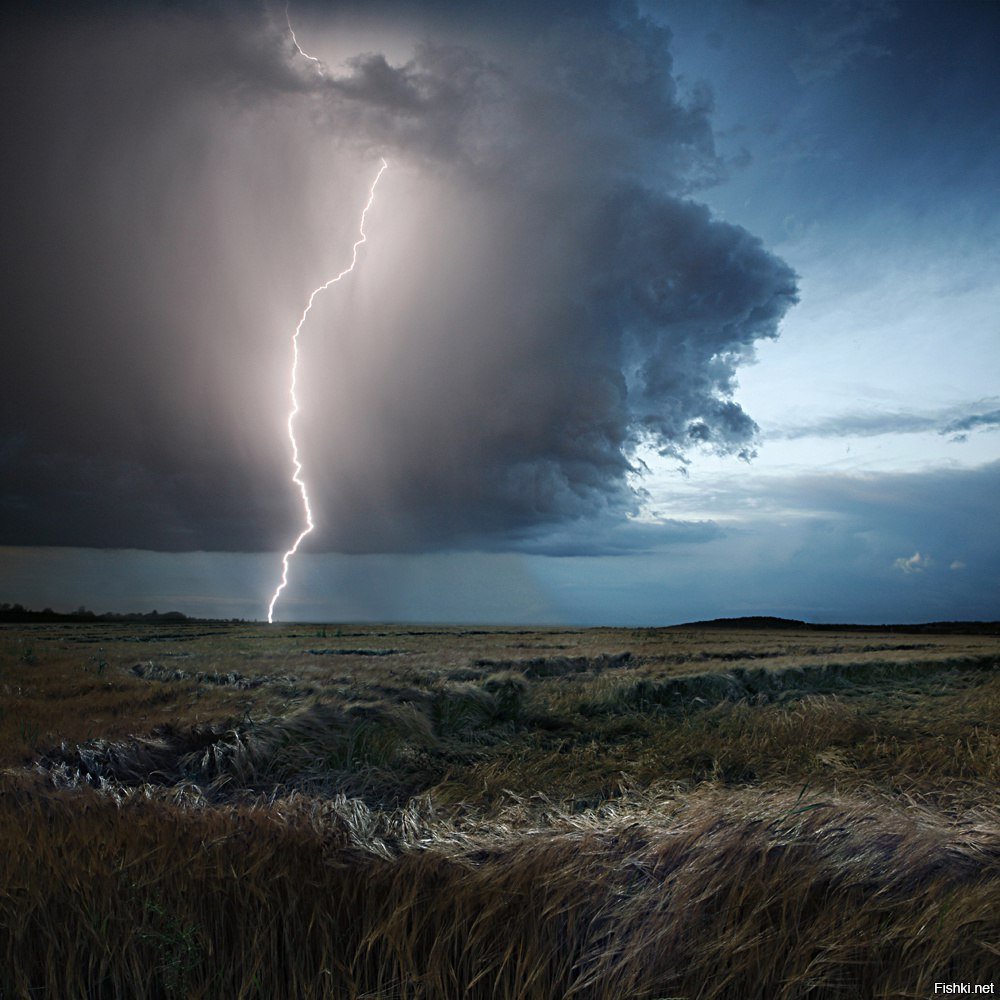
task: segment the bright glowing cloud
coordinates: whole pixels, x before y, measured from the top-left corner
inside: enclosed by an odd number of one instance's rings
[[[929,556],[923,555],[919,552],[915,552],[912,556],[897,558],[894,562],[893,566],[908,575],[911,574],[921,573],[931,565],[931,560]]]

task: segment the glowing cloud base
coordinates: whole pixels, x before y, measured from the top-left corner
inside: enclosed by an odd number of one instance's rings
[[[335,276],[313,290],[292,336],[293,358],[289,391],[291,407],[287,420],[287,431],[292,450],[292,462],[294,469],[292,481],[298,488],[301,496],[306,526],[299,534],[283,557],[281,579],[272,596],[268,608],[267,623],[273,623],[274,609],[280,595],[287,585],[291,557],[295,555],[302,541],[313,531],[315,526],[307,486],[301,475],[303,468],[294,431],[294,421],[301,409],[296,391],[298,368],[300,357],[299,336],[317,295],[342,279],[354,270],[358,257],[358,248],[368,240],[365,231],[366,216],[374,201],[376,185],[389,164],[383,158],[378,172],[370,188],[369,196],[361,215],[358,238],[353,245],[350,265]]]

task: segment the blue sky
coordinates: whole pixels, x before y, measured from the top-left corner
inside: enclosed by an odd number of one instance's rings
[[[300,518],[281,427],[287,406],[288,338],[310,289],[341,269],[379,150],[390,160],[353,285],[318,310],[310,334],[302,435],[320,527],[294,563],[279,619],[396,620],[654,625],[739,614],[870,622],[1000,618],[1000,391],[998,107],[993,51],[1000,15],[994,3],[748,3],[720,1],[561,11],[401,4],[290,8],[300,46],[324,62],[316,68],[290,45],[282,11],[211,6],[205,14],[54,15],[31,25],[63,76],[10,59],[8,85],[20,88],[5,128],[23,141],[4,188],[12,193],[11,345],[17,379],[0,423],[3,599],[27,604],[261,618]]]

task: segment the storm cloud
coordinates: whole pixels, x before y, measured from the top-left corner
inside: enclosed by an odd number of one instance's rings
[[[0,544],[262,551],[283,548],[299,518],[284,433],[291,331],[311,290],[344,267],[379,156],[391,162],[368,220],[369,241],[350,280],[319,300],[303,333],[300,437],[319,522],[312,549],[383,552],[508,545],[530,551],[580,549],[566,534],[594,530],[604,539],[638,509],[639,452],[649,447],[681,461],[696,448],[750,459],[758,427],[736,400],[737,372],[796,300],[796,275],[745,229],[714,219],[696,195],[726,171],[713,146],[711,96],[703,87],[679,88],[672,73],[669,31],[629,14],[599,11],[493,35],[468,18],[448,31],[395,25],[390,7],[378,8],[393,38],[386,52],[360,48],[323,73],[294,50],[281,12],[214,4],[203,12],[175,9],[23,19],[3,35],[6,155],[1,166],[7,224],[3,276],[7,386],[0,403]],[[337,45],[350,45],[349,22],[340,14]]]

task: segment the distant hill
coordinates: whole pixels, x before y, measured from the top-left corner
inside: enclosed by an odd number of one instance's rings
[[[720,618],[709,620],[684,623],[670,627],[675,629],[696,628],[729,629],[808,629],[815,627],[803,621],[771,616],[750,616],[737,618]]]
[[[679,624],[669,628],[679,629],[790,630],[880,632],[938,634],[1000,634],[1000,622],[960,621],[930,622],[926,623],[865,625],[845,623],[821,624],[770,616],[749,616],[737,618],[723,618]]]

